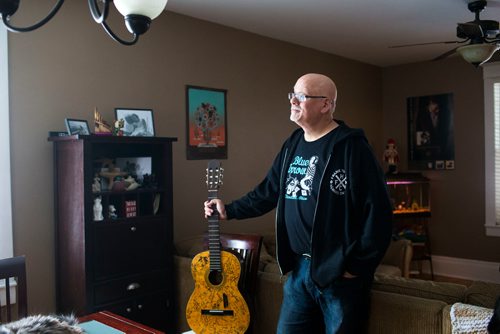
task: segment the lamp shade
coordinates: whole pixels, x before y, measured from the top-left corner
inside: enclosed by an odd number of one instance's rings
[[[148,17],[152,20],[158,16],[159,16],[166,6],[168,0],[114,0],[115,6],[117,9],[124,17],[130,15],[140,15]]]
[[[488,61],[499,48],[498,44],[492,44],[485,43],[481,44],[472,44],[464,46],[459,47],[456,51],[468,62],[476,66],[478,66]]]

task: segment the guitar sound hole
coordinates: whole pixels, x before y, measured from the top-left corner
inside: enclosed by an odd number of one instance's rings
[[[210,272],[208,276],[209,282],[213,285],[219,285],[222,283],[223,277],[222,272],[215,270],[214,270]]]

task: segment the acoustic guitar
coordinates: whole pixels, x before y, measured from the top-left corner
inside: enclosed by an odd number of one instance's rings
[[[248,328],[250,321],[249,309],[243,297],[238,289],[238,285],[241,269],[240,262],[234,254],[221,250],[219,220],[219,215],[216,209],[208,219],[208,250],[198,254],[192,260],[191,269],[195,287],[187,305],[186,314],[188,325],[197,334],[243,334]],[[222,182],[222,169],[219,161],[213,160],[208,163],[207,174],[208,200],[217,198],[218,190]]]

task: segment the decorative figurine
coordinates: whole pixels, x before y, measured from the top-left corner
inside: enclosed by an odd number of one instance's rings
[[[117,211],[114,205],[109,205],[108,210],[109,214],[109,218],[112,219],[117,219],[118,216],[117,215],[116,211]]]
[[[112,131],[112,129],[110,125],[104,120],[102,116],[97,110],[97,108],[95,108],[94,113],[94,119],[95,131],[94,131],[96,135],[111,135]]]
[[[140,185],[140,184],[136,182],[136,181],[133,177],[129,175],[124,181],[128,183],[128,186],[126,188],[127,191],[133,190],[138,188]]]
[[[93,193],[100,192],[101,190],[101,180],[98,175],[97,173],[94,177],[94,181],[92,185],[92,191]]]
[[[125,124],[124,119],[119,119],[121,120],[116,120],[114,124],[113,131],[113,135],[116,136],[123,136],[123,129]]]
[[[386,163],[388,168],[387,173],[388,174],[395,174],[398,172],[397,165],[399,162],[399,157],[395,141],[394,139],[390,138],[387,143],[386,149],[384,150],[383,159]]]
[[[101,202],[101,197],[96,197],[94,200],[93,211],[94,221],[102,221],[104,218],[102,212],[103,208]]]

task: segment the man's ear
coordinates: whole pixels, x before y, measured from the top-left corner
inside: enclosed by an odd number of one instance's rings
[[[324,99],[324,100],[321,112],[324,113],[330,113],[330,112],[332,108],[332,103],[334,103],[334,102],[328,99]]]

